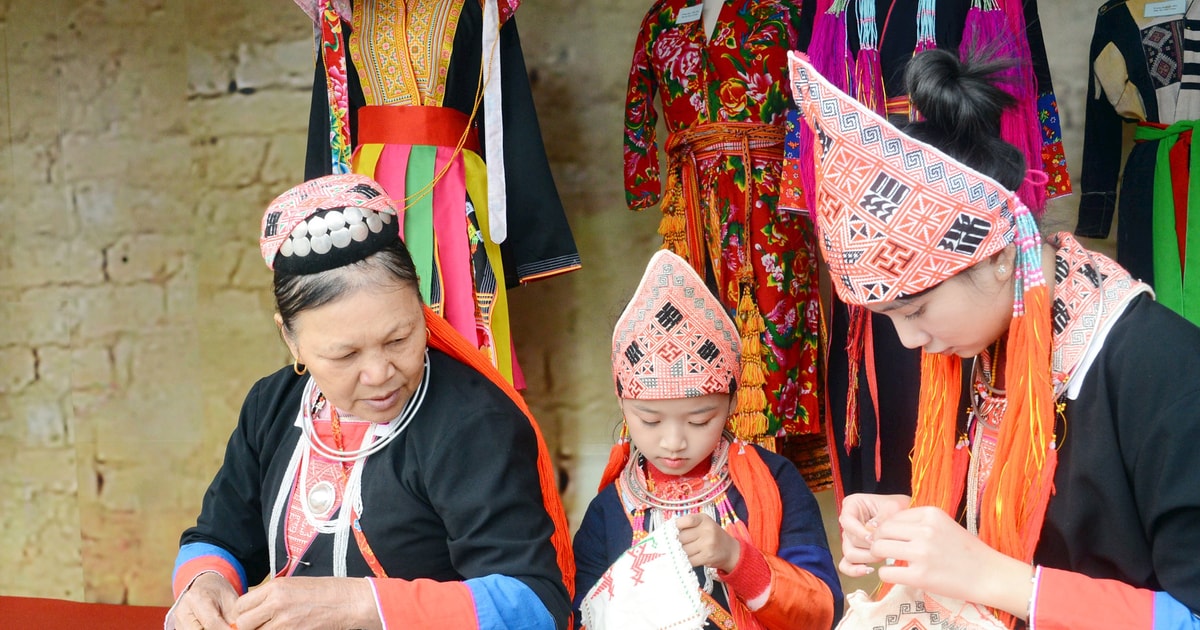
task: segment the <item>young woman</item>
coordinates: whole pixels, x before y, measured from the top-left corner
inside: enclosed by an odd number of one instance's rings
[[[612,354],[614,380],[629,439],[615,446],[598,495],[591,503],[573,543],[577,566],[575,609],[621,554],[672,519],[679,529],[678,539],[696,572],[702,600],[709,612],[707,627],[828,629],[841,609],[841,592],[816,502],[794,465],[783,457],[733,439],[726,427],[736,406],[741,341],[731,318],[688,263],[677,255],[663,249],[652,258],[637,292],[615,327]]]
[[[902,133],[829,85],[799,56],[792,60],[793,92],[814,131],[818,178],[815,202],[824,254],[840,297],[888,316],[905,346],[922,349],[921,409],[913,455],[913,496],[851,495],[841,509],[844,574],[860,577],[876,569],[881,580],[991,607],[1006,624],[1044,628],[1194,628],[1200,601],[1200,468],[1194,456],[1200,425],[1193,401],[1200,392],[1200,330],[1155,302],[1151,291],[1107,257],[1084,249],[1069,233],[1052,234],[1043,243],[1029,213],[1013,193],[1027,175],[1020,153],[998,139],[1000,111],[1012,99],[992,81],[995,65],[962,64],[952,54],[938,51],[919,54],[908,67],[909,91],[925,121]],[[973,358],[973,399],[959,405],[962,358]]]
[[[205,496],[197,524],[183,533],[173,581],[178,599],[167,620],[177,629],[332,628],[566,628],[573,568],[563,514],[540,433],[520,398],[479,351],[421,302],[412,259],[400,239],[395,207],[375,181],[361,175],[335,175],[311,180],[284,193],[269,206],[262,222],[261,251],[274,276],[276,322],[296,362],[257,382],[248,395],[222,465]]]

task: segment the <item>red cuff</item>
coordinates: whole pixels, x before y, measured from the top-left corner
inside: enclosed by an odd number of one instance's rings
[[[219,556],[213,555],[206,555],[194,558],[179,566],[176,571],[172,586],[176,600],[196,577],[202,573],[210,571],[218,573],[227,580],[238,594],[243,594],[247,591],[236,568]]]
[[[474,602],[469,588],[462,582],[439,582],[428,579],[405,580],[397,578],[368,578],[373,587],[384,630],[404,628],[422,630],[427,629],[460,628],[466,630],[478,629],[478,624]]]
[[[771,586],[771,573],[770,568],[763,553],[746,540],[738,538],[740,545],[740,554],[738,562],[733,571],[729,573],[718,570],[718,577],[735,591],[738,596],[753,610],[761,606],[765,601]]]
[[[1154,592],[1144,589],[1140,589],[1115,580],[1090,578],[1078,573],[1042,567],[1040,573],[1030,627],[1037,630],[1064,630],[1083,627],[1102,628],[1152,628],[1154,614]]]

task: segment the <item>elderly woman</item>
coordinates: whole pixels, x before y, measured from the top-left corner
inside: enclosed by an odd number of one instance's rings
[[[412,259],[400,239],[395,208],[376,182],[360,174],[323,177],[293,188],[271,203],[262,222],[261,251],[274,274],[275,320],[296,362],[257,382],[246,398],[221,467],[206,494],[197,524],[183,533],[173,580],[177,601],[167,619],[167,628],[490,628],[494,627],[563,628],[568,622],[573,569],[564,518],[542,438],[525,405],[482,355],[421,303]]]

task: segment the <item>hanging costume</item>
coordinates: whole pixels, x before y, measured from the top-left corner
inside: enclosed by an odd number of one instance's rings
[[[496,623],[545,628],[566,628],[573,575],[565,518],[541,433],[519,395],[477,349],[457,334],[445,320],[424,307],[428,338],[423,379],[398,418],[386,423],[366,422],[332,408],[311,378],[288,367],[254,384],[226,450],[224,462],[209,488],[196,525],[184,532],[172,582],[177,599],[199,573],[213,571],[225,577],[239,594],[269,578],[291,576],[369,577],[385,628],[488,627]],[[262,251],[269,267],[300,275],[349,265],[399,239],[394,206],[374,181],[359,174],[314,179],[278,197],[263,218]]]
[[[975,392],[969,426],[959,423],[959,359],[937,355],[922,357],[920,421],[913,456],[913,505],[934,505],[961,519],[995,550],[1037,565],[1032,613],[1034,627],[1190,628],[1200,604],[1200,541],[1200,486],[1191,446],[1200,435],[1200,424],[1188,410],[1200,386],[1200,330],[1153,301],[1147,288],[1106,257],[1085,250],[1068,234],[1056,234],[1048,242],[1057,249],[1053,293],[1048,293],[1041,265],[1041,241],[1031,215],[1016,195],[931,146],[909,138],[821,78],[805,60],[795,58],[792,67],[795,95],[815,130],[816,188],[814,198],[825,257],[839,295],[851,304],[880,304],[924,292],[1008,246],[1016,246],[1014,315],[1007,334],[1005,393],[989,387],[990,352],[971,374]],[[1166,355],[1181,356],[1181,365],[1166,364]],[[1007,466],[1017,474],[990,474]]]
[[[1195,257],[1200,246],[1189,247],[1189,239],[1200,239],[1200,228],[1189,229],[1190,213],[1191,143],[1193,121],[1200,118],[1200,78],[1193,69],[1200,58],[1200,4],[1190,3],[1186,15],[1174,14],[1145,17],[1154,3],[1110,1],[1099,8],[1091,46],[1079,215],[1075,233],[1084,237],[1107,238],[1118,205],[1117,190],[1122,153],[1123,122],[1137,123],[1135,140],[1120,178],[1120,223],[1117,235],[1117,260],[1136,277],[1155,286],[1160,302],[1200,324],[1200,295],[1195,295],[1197,282],[1185,282],[1188,255]]]
[[[1043,190],[1022,190],[1031,208],[1040,209],[1045,200],[1070,194],[1071,184],[1066,168],[1059,120],[1036,2],[1001,2],[987,12],[967,2],[940,0],[827,0],[819,3],[811,46],[813,65],[833,82],[899,126],[916,119],[904,85],[905,67],[915,52],[931,48],[968,51],[984,32],[1013,32],[1012,36],[984,38],[980,49],[994,54],[1017,53],[1026,48],[1016,78],[1028,85],[1021,100],[1029,112],[1007,129],[1006,138],[1023,143],[1030,164],[1040,164],[1048,179]],[[826,400],[830,451],[835,455],[838,496],[855,492],[908,493],[911,469],[908,457],[916,419],[919,354],[902,346],[885,317],[848,309],[835,295],[830,316]],[[809,157],[801,136],[802,125],[794,109],[786,147],[781,206],[806,210],[801,167]],[[1007,48],[996,48],[995,39],[1010,42]],[[1023,26],[1023,36],[1018,38],[1013,30]]]
[[[708,461],[683,475],[665,475],[625,440],[614,447],[602,480],[600,493],[591,503],[573,543],[577,565],[576,611],[584,601],[606,597],[607,590],[626,581],[606,571],[629,549],[675,517],[691,513],[706,513],[742,544],[738,564],[730,574],[701,566],[694,571],[709,613],[707,628],[828,628],[841,607],[841,593],[815,498],[791,462],[758,446],[725,435]],[[617,396],[622,399],[655,400],[697,397],[736,390],[739,373],[740,340],[735,325],[688,262],[667,250],[654,255],[635,295],[614,329],[612,355]]]
[[[799,0],[731,0],[723,3],[711,37],[707,37],[694,0],[658,0],[646,13],[635,45],[627,98],[624,161],[625,195],[630,209],[642,210],[660,202],[659,153],[654,129],[659,116],[653,100],[658,96],[669,135],[666,144],[668,174],[662,197],[664,247],[684,257],[701,276],[710,275],[719,299],[736,318],[745,350],[742,401],[732,428],[738,436],[774,446],[774,437],[790,434],[812,435],[801,458],[802,471],[815,489],[827,485],[829,473],[820,433],[817,362],[819,323],[819,301],[811,219],[777,208],[785,113],[789,106],[784,73],[786,50],[806,47],[811,8],[804,17]]]
[[[523,384],[512,350],[506,289],[580,268],[580,259],[553,180],[539,129],[513,12],[518,1],[426,0],[399,2],[356,0],[352,9],[327,0],[296,0],[314,17],[323,42],[318,56],[310,123],[307,178],[348,168],[374,177],[403,208],[403,235],[418,267],[423,299],[487,354],[510,382]],[[343,115],[347,138],[331,133],[331,109]],[[339,160],[340,143],[353,150],[353,157]]]

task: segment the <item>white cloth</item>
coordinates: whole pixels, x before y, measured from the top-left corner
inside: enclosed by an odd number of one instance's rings
[[[704,627],[707,617],[707,612],[700,596],[698,580],[678,538],[678,528],[675,520],[670,520],[620,556],[583,599],[581,607],[582,623],[590,630],[697,630]]]
[[[1006,626],[998,621],[987,608],[974,604],[930,594],[922,590],[896,584],[881,600],[875,602],[866,592],[859,590],[846,595],[846,614],[834,630],[1007,630]]]

